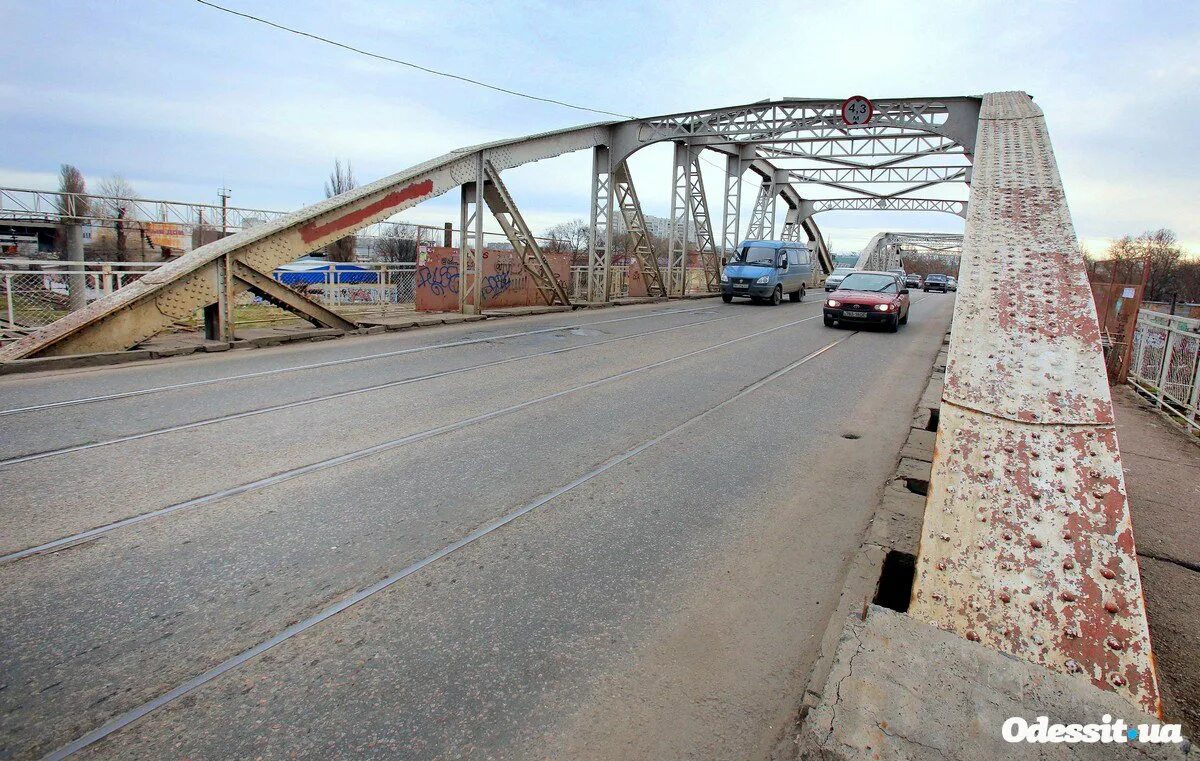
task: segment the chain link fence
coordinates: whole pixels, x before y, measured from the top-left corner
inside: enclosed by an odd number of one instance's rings
[[[157,263],[89,262],[79,263],[22,259],[0,259],[0,343],[13,341],[70,313],[73,304],[90,303],[132,283],[162,265]],[[289,283],[287,274],[276,271],[276,279],[351,319],[368,316],[384,316],[413,309],[416,280],[416,263],[359,262],[348,265],[350,271],[333,267],[306,273],[304,278]],[[277,307],[248,291],[238,295],[234,311],[235,324],[245,326],[293,323],[302,321],[296,315]],[[180,330],[197,329],[203,324],[202,315],[198,313],[176,325]]]

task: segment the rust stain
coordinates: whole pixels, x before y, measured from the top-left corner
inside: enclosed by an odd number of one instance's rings
[[[982,644],[1062,672],[1083,676],[1099,687],[1119,693],[1148,711],[1158,712],[1159,702],[1136,556],[1095,312],[1049,144],[1038,118],[989,122],[985,100],[956,313],[911,614]],[[1036,111],[1023,96],[1002,108]]]

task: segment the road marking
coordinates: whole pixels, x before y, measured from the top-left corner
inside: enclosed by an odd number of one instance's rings
[[[478,338],[460,340],[322,362],[284,367],[201,380],[166,385],[124,392],[65,400],[0,410],[0,416],[106,401],[238,380],[269,376],[283,373],[324,368],[439,349],[452,348],[596,325],[704,311],[715,307],[707,306],[680,310],[660,310],[645,314],[551,327]]]
[[[570,352],[576,350],[698,326],[731,319],[740,315],[733,314],[722,317],[621,336],[522,355],[460,368],[422,375],[324,395],[320,396],[166,427],[115,438],[43,451],[0,460],[0,467],[4,467],[70,453],[148,438],[159,435],[198,428],[218,423],[225,422],[380,390],[538,357]]]
[[[287,627],[275,635],[234,656],[167,692],[113,719],[46,756],[46,761],[59,761],[101,740],[173,701],[212,681],[227,672],[237,668],[266,651],[329,619],[424,568],[600,475],[817,357],[859,333],[854,331],[761,378],[733,395],[664,432],[604,462],[600,466],[557,488],[494,521],[483,525],[461,538],[390,576],[360,590],[351,596],[330,605],[311,617]],[[762,332],[769,332],[816,318],[811,317]],[[763,334],[759,333],[714,346],[719,346]],[[690,356],[708,349],[680,356]]]
[[[276,474],[107,524],[55,540],[0,556],[0,564],[16,561],[109,533],[109,532],[184,510],[205,506],[231,497],[265,488],[298,477],[321,471],[477,424],[570,394],[585,390],[682,360],[803,323],[823,316],[818,314],[776,326],[624,371],[556,392],[434,428],[415,433],[306,465],[286,470]]]

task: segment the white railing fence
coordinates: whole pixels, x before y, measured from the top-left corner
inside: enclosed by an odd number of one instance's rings
[[[1200,319],[1190,319],[1143,309],[1139,313],[1133,339],[1132,356],[1128,382],[1161,409],[1176,418],[1190,429],[1200,432],[1200,417],[1197,406],[1200,399]]]

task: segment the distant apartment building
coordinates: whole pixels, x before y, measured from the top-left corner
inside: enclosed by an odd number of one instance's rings
[[[650,234],[657,238],[666,239],[670,237],[671,227],[671,220],[667,218],[650,215],[645,215],[644,217],[647,229]],[[616,223],[614,231],[618,235],[626,232],[623,218],[619,214],[616,218]],[[693,244],[697,242],[697,237],[694,229],[689,229],[688,234],[689,241]]]

